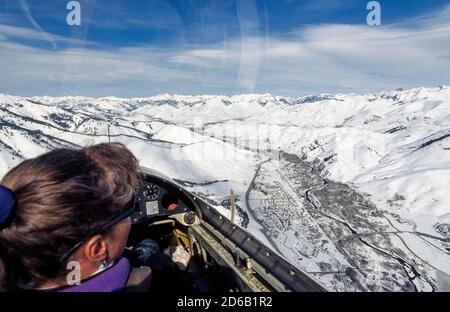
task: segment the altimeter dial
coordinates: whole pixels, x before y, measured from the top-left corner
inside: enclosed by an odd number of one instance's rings
[[[160,191],[159,190],[158,186],[157,186],[153,184],[146,184],[143,189],[143,194],[146,201],[150,201],[158,199]]]

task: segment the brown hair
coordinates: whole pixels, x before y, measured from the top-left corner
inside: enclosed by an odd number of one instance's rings
[[[6,174],[1,183],[14,192],[17,201],[11,225],[0,231],[0,289],[14,285],[18,279],[27,283],[38,284],[47,280],[63,276],[66,271],[65,263],[60,263],[59,258],[79,241],[85,239],[87,234],[93,232],[107,222],[112,216],[126,209],[133,197],[134,189],[138,183],[138,162],[134,155],[123,145],[119,143],[93,145],[79,149],[58,149],[47,153],[33,159],[26,160]]]

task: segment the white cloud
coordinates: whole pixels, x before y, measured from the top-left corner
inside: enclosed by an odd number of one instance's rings
[[[240,53],[242,46],[241,37],[227,44],[221,61],[239,67],[256,59],[260,60],[260,66],[256,84],[258,90],[275,91],[284,85],[290,94],[300,93],[305,90],[315,92],[364,91],[376,89],[404,87],[423,85],[445,84],[450,83],[450,63],[447,57],[450,53],[450,8],[440,13],[414,20],[414,25],[409,21],[389,26],[373,27],[366,25],[340,25],[336,24],[308,26],[295,31],[287,38],[280,39],[267,37],[246,38],[246,53]],[[196,50],[189,50],[178,56],[178,60],[185,60],[187,65],[214,67],[212,59],[198,55]],[[203,55],[208,53],[202,48]],[[217,46],[210,49],[215,50]]]
[[[450,6],[440,12],[391,25],[372,27],[365,25],[344,25],[340,24],[314,25],[301,28],[282,37],[256,36],[249,32],[244,36],[209,45],[164,48],[149,46],[110,48],[91,43],[82,48],[48,50],[19,43],[15,39],[44,40],[38,30],[4,25],[0,25],[0,92],[29,95],[52,95],[79,94],[93,96],[145,96],[157,93],[205,93],[224,94],[254,92],[296,96],[311,93],[334,92],[362,92],[373,90],[450,83]],[[56,41],[65,41],[77,47],[77,39],[53,36]]]
[[[43,36],[41,32],[34,29],[8,25],[4,25],[0,24],[0,40],[4,41],[8,39],[12,42],[17,39],[31,40],[36,41],[43,41],[48,42],[48,37]],[[57,42],[66,43],[73,46],[94,45],[94,42],[87,41],[76,38],[67,37],[56,35],[51,35],[51,42],[56,44],[54,46],[52,43],[52,47],[55,47]]]

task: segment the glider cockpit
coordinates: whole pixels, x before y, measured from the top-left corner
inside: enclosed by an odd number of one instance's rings
[[[280,255],[260,242],[250,234],[223,216],[212,206],[202,199],[192,194],[170,179],[153,170],[141,168],[142,180],[136,191],[135,210],[131,217],[132,226],[127,246],[131,249],[145,239],[156,241],[160,250],[178,250],[186,256],[178,264],[179,274],[172,272],[170,278],[160,278],[154,286],[155,290],[220,291],[255,291],[259,292],[272,291],[324,291],[325,289],[306,274],[293,266]]]

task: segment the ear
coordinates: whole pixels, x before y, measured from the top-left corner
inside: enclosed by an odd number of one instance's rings
[[[104,260],[107,260],[108,252],[108,245],[106,239],[101,235],[95,235],[86,242],[84,246],[84,254],[87,260],[91,261],[92,262],[100,262]]]

